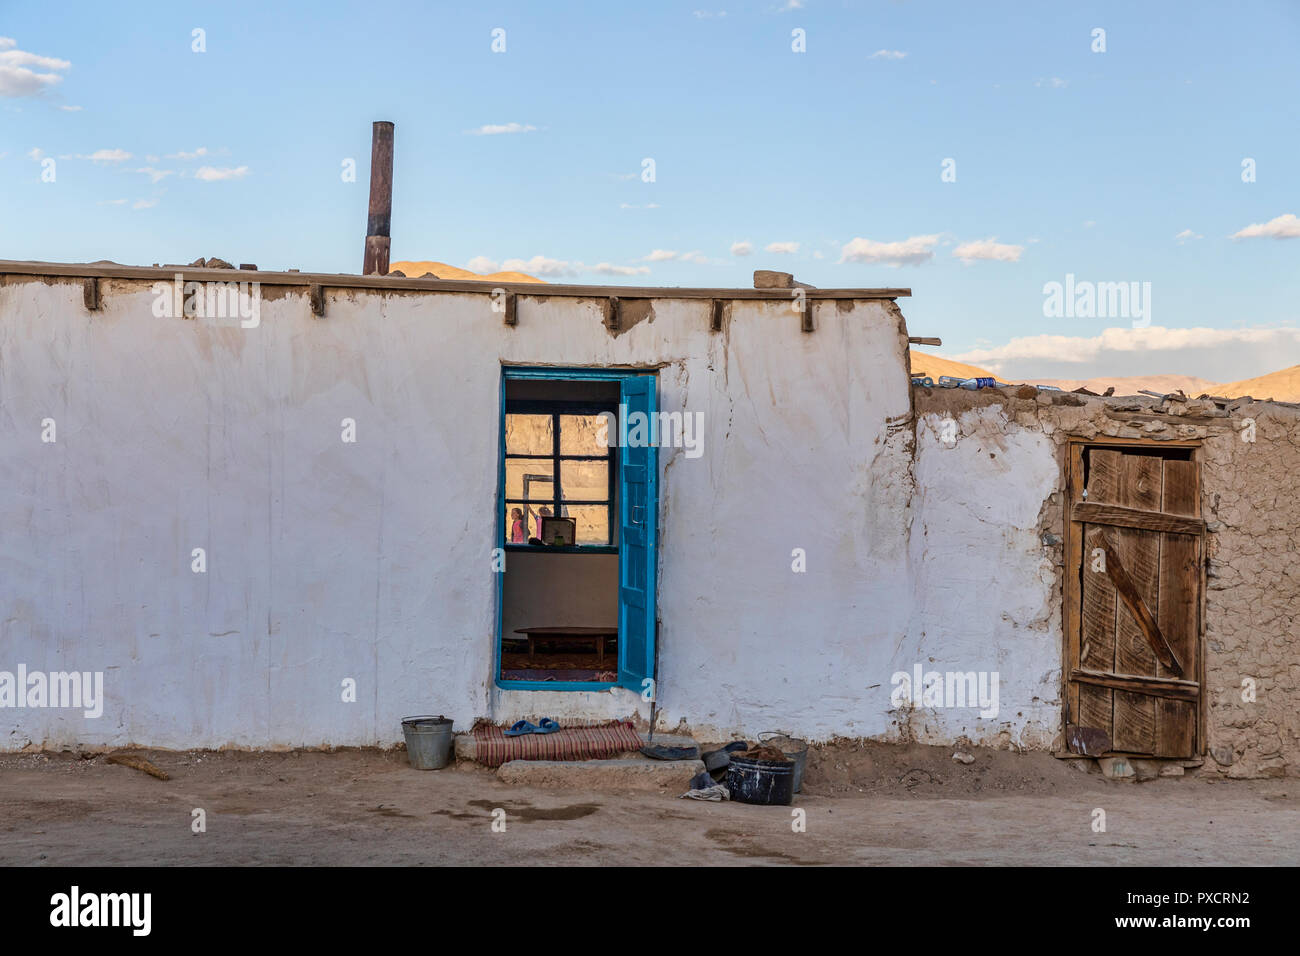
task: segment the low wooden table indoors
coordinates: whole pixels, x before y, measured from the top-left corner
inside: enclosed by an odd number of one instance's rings
[[[618,627],[533,627],[517,628],[514,632],[526,636],[528,640],[528,651],[531,658],[535,651],[535,642],[574,640],[595,640],[599,665],[604,663],[604,651],[606,638],[618,636]]]

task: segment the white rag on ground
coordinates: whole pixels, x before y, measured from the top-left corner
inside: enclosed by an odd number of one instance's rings
[[[729,790],[722,784],[716,784],[707,788],[692,790],[682,794],[679,798],[718,802],[730,800]]]

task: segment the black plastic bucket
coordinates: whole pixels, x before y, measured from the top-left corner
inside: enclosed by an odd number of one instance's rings
[[[732,800],[751,804],[768,805],[789,805],[793,802],[795,765],[792,760],[780,761],[748,758],[742,753],[733,753],[728,766],[726,782]]]

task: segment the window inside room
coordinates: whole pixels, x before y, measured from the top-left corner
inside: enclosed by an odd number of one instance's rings
[[[507,400],[505,418],[505,513],[506,541],[509,546],[554,547],[557,531],[564,546],[589,547],[613,547],[616,456],[605,440],[603,412],[616,413],[617,406],[578,401],[550,400]],[[548,521],[554,518],[568,519],[572,524]]]

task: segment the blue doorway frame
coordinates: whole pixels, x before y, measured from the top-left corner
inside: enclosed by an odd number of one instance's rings
[[[658,482],[657,413],[657,375],[655,371],[609,368],[563,368],[503,366],[500,385],[498,427],[499,440],[496,512],[498,553],[506,555],[506,572],[496,572],[494,682],[499,688],[513,690],[604,691],[613,686],[625,686],[640,693],[655,671]],[[502,680],[504,575],[509,569],[509,556],[506,550],[505,487],[505,440],[506,382],[513,380],[530,380],[588,382],[594,381],[617,382],[620,388],[620,417],[640,411],[648,416],[649,444],[644,446],[619,442],[617,475],[619,508],[618,681],[577,681]]]

